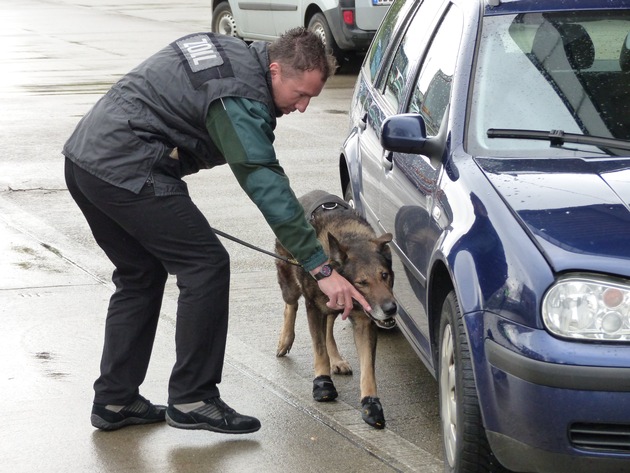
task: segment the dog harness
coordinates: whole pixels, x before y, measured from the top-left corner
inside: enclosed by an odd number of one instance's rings
[[[321,211],[344,210],[355,210],[345,201],[336,195],[327,193],[322,195],[309,205],[305,210],[305,214],[308,220],[311,221],[315,218],[316,214]]]

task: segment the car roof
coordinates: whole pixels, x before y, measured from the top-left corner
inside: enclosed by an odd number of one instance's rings
[[[561,1],[555,0],[481,0],[485,3],[484,14],[486,16],[499,15],[511,13],[519,13],[543,11],[584,10],[591,10],[630,9],[630,0],[607,0],[605,3],[600,0],[565,0]]]

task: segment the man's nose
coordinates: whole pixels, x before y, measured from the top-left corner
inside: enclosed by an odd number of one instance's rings
[[[296,109],[301,113],[303,113],[307,108],[310,102],[310,98],[304,98],[302,99],[296,103]]]

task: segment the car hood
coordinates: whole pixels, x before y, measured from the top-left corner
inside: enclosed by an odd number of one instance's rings
[[[601,272],[630,277],[630,171],[630,160],[605,160],[591,161],[579,159],[516,159],[478,158],[477,163],[495,188],[539,245],[555,272],[574,270]]]

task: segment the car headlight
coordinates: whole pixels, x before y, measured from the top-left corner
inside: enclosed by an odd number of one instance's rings
[[[591,277],[582,275],[567,277],[557,281],[547,292],[542,303],[542,310],[543,320],[547,329],[558,336],[575,339],[606,341],[630,341],[630,285],[625,281]]]

